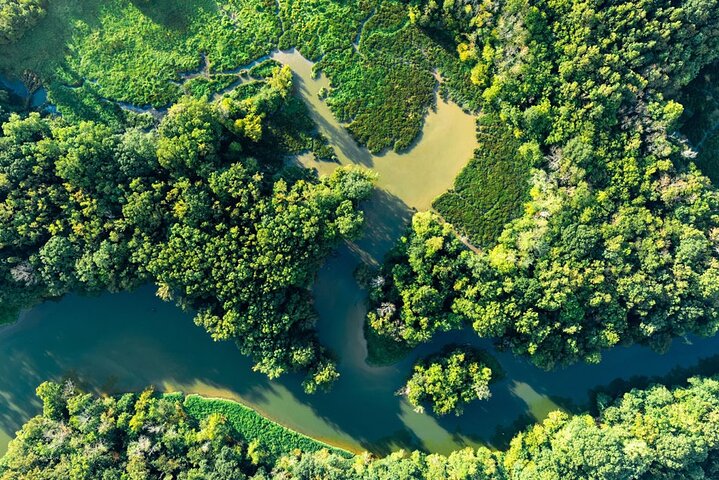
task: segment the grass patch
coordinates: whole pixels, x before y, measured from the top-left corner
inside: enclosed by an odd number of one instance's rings
[[[82,24],[76,47],[78,54],[70,58],[71,67],[82,76],[99,82],[103,96],[142,105],[151,104],[156,107],[166,105],[176,100],[182,91],[176,83],[179,73],[199,69],[202,63],[200,52],[205,54],[210,71],[221,71],[237,67],[265,54],[275,47],[279,33],[279,23],[274,13],[272,4],[264,0],[248,0],[217,3],[213,0],[197,0],[186,2],[160,2],[144,9],[124,0],[112,0],[106,4],[101,16],[101,29]],[[164,24],[155,19],[169,19]]]
[[[115,103],[102,98],[97,91],[97,87],[86,82],[79,87],[70,87],[54,82],[48,89],[48,101],[57,107],[59,113],[70,122],[75,123],[85,120],[91,120],[104,123],[117,129],[127,121],[127,113]]]
[[[280,41],[280,48],[297,47],[301,53],[311,60],[318,61],[316,68],[326,73],[332,84],[326,102],[339,120],[348,124],[347,128],[357,141],[367,146],[374,153],[387,149],[403,150],[409,148],[422,129],[425,115],[434,102],[437,82],[434,76],[435,69],[448,77],[441,87],[443,94],[472,110],[478,106],[479,88],[469,88],[469,69],[459,61],[455,52],[440,45],[410,21],[406,4],[399,2],[354,0],[343,3],[320,0],[291,0],[281,3],[280,13],[285,30]]]
[[[528,198],[530,167],[518,151],[520,143],[514,136],[510,128],[495,115],[483,113],[478,120],[478,138],[480,146],[476,151],[474,157],[458,176],[452,189],[435,200],[433,206],[444,218],[470,239],[475,246],[485,247],[492,245],[497,239],[506,223],[520,214],[522,205]]]
[[[283,66],[282,64],[272,59],[267,60],[263,61],[251,68],[248,72],[249,76],[255,78],[259,78],[263,79],[271,76],[275,68]]]
[[[347,45],[326,54],[318,64],[332,81],[327,103],[339,120],[347,123],[349,132],[371,151],[376,153],[388,148],[400,151],[410,147],[421,131],[426,113],[434,102],[437,85],[435,70],[453,75],[454,79],[442,84],[445,95],[470,108],[477,107],[473,102],[465,102],[470,96],[460,92],[460,86],[469,81],[469,71],[461,66],[457,57],[438,44],[416,25],[410,22],[405,5],[392,2],[384,2],[362,27],[357,47]]]
[[[289,454],[294,450],[298,449],[304,452],[313,452],[325,449],[337,454],[350,458],[351,454],[346,451],[309,437],[265,418],[254,410],[237,402],[221,399],[206,398],[193,394],[187,396],[182,404],[190,416],[199,421],[214,413],[222,414],[245,441],[259,440],[272,457],[273,462],[283,455]]]
[[[50,2],[47,17],[17,43],[3,47],[3,55],[0,59],[0,71],[17,78],[26,69],[37,72],[47,86],[85,80],[95,85],[98,97],[141,105],[165,106],[177,100],[183,91],[178,82],[182,73],[197,70],[203,65],[200,53],[205,53],[210,71],[214,72],[231,69],[267,54],[276,47],[280,34],[279,19],[276,14],[274,1],[268,0],[190,0],[181,2],[162,0],[150,2],[122,0],[95,1],[58,0]],[[218,79],[213,86],[220,89],[227,84],[227,79]],[[193,85],[194,90],[202,92],[202,85]],[[58,109],[63,98],[57,95]]]
[[[201,76],[188,80],[183,86],[185,92],[197,98],[211,98],[214,93],[222,91],[230,87],[241,79],[236,75],[216,75],[209,77]]]

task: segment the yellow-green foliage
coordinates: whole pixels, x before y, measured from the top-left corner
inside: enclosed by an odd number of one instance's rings
[[[434,101],[437,84],[435,73],[447,77],[443,84],[443,92],[469,108],[476,108],[476,101],[462,89],[469,76],[469,71],[463,69],[457,58],[450,54],[410,20],[405,6],[394,2],[383,2],[362,26],[356,46],[346,45],[326,53],[318,65],[329,76],[332,85],[327,102],[337,117],[348,124],[348,128],[355,138],[375,153],[387,148],[398,150],[408,149],[420,132],[427,112]]]
[[[0,0],[0,45],[12,43],[16,41],[22,37],[28,29],[33,27],[45,14],[46,0]]]
[[[284,49],[296,47],[308,58],[315,61],[332,51],[350,48],[360,28],[362,21],[368,17],[378,2],[374,0],[349,0],[345,2],[339,2],[323,0],[279,0],[279,10],[284,30],[280,40],[280,48]]]
[[[221,399],[206,398],[198,395],[189,395],[184,399],[183,407],[190,416],[199,422],[208,417],[219,414],[227,420],[246,443],[259,442],[263,449],[268,453],[273,461],[297,449],[306,452],[313,452],[326,449],[343,456],[349,456],[349,452],[334,447],[306,436],[293,430],[271,421],[257,413],[256,411],[237,402]]]
[[[393,1],[359,0],[340,2],[325,0],[192,0],[188,1],[158,0],[147,2],[124,0],[92,1],[56,0],[39,27],[8,49],[0,60],[0,70],[17,77],[26,69],[37,72],[49,90],[50,99],[65,117],[101,120],[117,127],[124,121],[124,114],[115,108],[114,101],[158,108],[172,104],[185,92],[197,97],[211,96],[238,81],[244,66],[278,48],[297,48],[329,76],[332,87],[328,92],[327,103],[357,139],[375,153],[386,148],[407,149],[419,133],[438,84],[434,71],[444,78],[439,90],[470,109],[477,109],[480,90],[471,87],[470,66],[458,61],[454,45],[439,43],[411,21],[405,4]],[[266,69],[249,74],[262,76],[270,72]]]
[[[88,23],[79,24],[74,47],[77,54],[68,58],[69,68],[74,74],[89,81],[97,81],[102,95],[116,100],[132,102],[139,105],[149,104],[161,106],[176,100],[182,90],[177,82],[179,72],[189,72],[203,67],[200,54],[204,54],[210,71],[222,71],[245,64],[271,50],[277,41],[278,23],[271,6],[263,0],[216,2],[212,0],[196,0],[192,2],[152,2],[144,11],[134,4],[121,0],[113,0],[105,4],[99,17],[99,26]]]
[[[258,423],[256,412],[229,401],[205,400],[199,397],[174,394],[159,399],[148,395],[140,402],[135,394],[103,398],[77,392],[72,385],[43,384],[37,391],[43,402],[43,414],[29,420],[17,434],[0,463],[0,480],[114,479],[143,480],[159,478],[329,480],[470,480],[601,479],[605,480],[716,479],[719,474],[717,431],[719,427],[719,382],[714,379],[691,378],[687,386],[672,389],[659,385],[643,390],[633,390],[614,400],[601,396],[598,417],[551,412],[546,420],[513,437],[508,451],[493,451],[486,447],[466,448],[444,455],[399,450],[379,460],[366,453],[354,456],[309,439],[307,444],[278,432],[286,429],[267,420]],[[268,442],[288,442],[274,447],[281,457],[267,450]],[[251,429],[260,435],[249,441],[246,434]],[[138,427],[135,433],[127,426],[131,418]]]

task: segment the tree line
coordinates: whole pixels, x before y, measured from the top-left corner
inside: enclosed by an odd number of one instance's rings
[[[76,480],[149,480],[171,478],[182,480],[261,480],[268,479],[299,480],[558,480],[565,478],[607,480],[713,479],[719,475],[719,381],[711,378],[691,378],[687,385],[671,389],[659,384],[644,390],[635,389],[615,399],[600,395],[598,402],[599,416],[584,414],[574,416],[554,411],[545,420],[514,436],[507,451],[496,451],[485,447],[461,449],[446,455],[399,451],[381,459],[367,453],[353,456],[289,434],[271,439],[268,428],[255,436],[230,410],[213,408],[218,404],[179,394],[155,396],[150,388],[141,394],[127,394],[116,397],[100,397],[82,392],[71,383],[44,383],[36,390],[43,404],[43,413],[27,422],[11,442],[7,453],[0,460],[0,480],[54,480],[61,477]],[[268,448],[268,441],[274,442],[274,449]]]

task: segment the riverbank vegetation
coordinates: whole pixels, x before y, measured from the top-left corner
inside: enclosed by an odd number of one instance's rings
[[[539,166],[532,173],[530,197],[521,216],[509,222],[489,249],[467,249],[437,215],[418,214],[410,231],[382,271],[387,298],[375,300],[368,319],[374,329],[412,344],[429,339],[437,331],[472,325],[480,336],[497,338],[497,343],[547,369],[579,361],[599,362],[602,351],[615,345],[644,344],[663,352],[674,337],[690,334],[714,335],[719,327],[717,304],[719,271],[719,194],[690,160],[693,152],[677,130],[682,112],[680,92],[719,56],[719,10],[714,0],[676,4],[671,2],[617,2],[607,5],[591,1],[564,2],[511,0],[496,4],[496,15],[481,6],[444,10],[433,2],[416,4],[418,14],[443,18],[444,25],[464,25],[468,13],[475,20],[456,32],[465,60],[472,65],[474,81],[483,92],[485,113],[497,114],[511,129],[527,165]],[[478,219],[487,212],[475,211]]]
[[[442,352],[417,362],[413,368],[412,374],[402,389],[397,393],[406,397],[408,402],[420,413],[424,413],[424,403],[430,404],[434,414],[443,415],[450,413],[461,415],[465,405],[477,400],[485,400],[491,397],[489,386],[491,381],[495,380],[492,369],[483,362],[483,356],[480,351],[467,347],[449,347]]]
[[[390,148],[400,151],[409,148],[420,132],[427,112],[434,102],[437,85],[436,74],[442,79],[442,90],[446,95],[469,109],[476,109],[479,100],[471,95],[475,90],[464,88],[469,81],[469,69],[463,67],[453,54],[437,43],[411,21],[404,4],[392,2],[380,2],[362,25],[355,44],[348,42],[340,48],[327,52],[316,66],[328,75],[331,82],[327,103],[340,121],[347,122],[347,128],[356,139],[374,153]]]
[[[257,362],[255,368],[274,378],[288,369],[309,372],[305,384],[307,392],[332,382],[338,376],[329,355],[317,342],[313,327],[315,317],[308,290],[322,261],[340,241],[358,234],[363,218],[357,206],[372,191],[372,174],[356,168],[339,168],[330,176],[317,180],[306,172],[283,167],[283,157],[315,139],[314,127],[303,104],[290,96],[292,77],[288,68],[276,68],[268,80],[249,89],[240,89],[214,103],[187,97],[176,103],[153,131],[132,128],[119,132],[96,122],[69,123],[63,118],[13,115],[2,127],[0,142],[0,280],[0,299],[4,321],[38,301],[74,291],[92,292],[128,290],[150,280],[158,284],[158,296],[196,312],[195,320],[217,340],[232,340]]]
[[[719,423],[719,381],[709,378],[691,378],[686,385],[671,389],[657,384],[645,390],[633,390],[613,400],[602,396],[598,403],[599,416],[550,413],[546,420],[516,435],[507,451],[467,448],[444,455],[399,451],[379,460],[368,454],[352,456],[284,429],[285,435],[277,437],[282,427],[258,431],[242,417],[235,416],[228,402],[217,403],[179,394],[156,396],[150,391],[113,397],[99,397],[81,392],[71,384],[44,383],[37,390],[43,404],[43,413],[24,424],[0,462],[0,480],[35,480],[65,478],[119,480],[144,480],[165,478],[192,479],[351,479],[385,479],[389,480],[432,479],[472,480],[588,478],[605,479],[712,479],[719,475],[719,445],[716,440]],[[273,452],[266,449],[269,442],[277,449]]]
[[[348,453],[313,440],[263,418],[253,411],[233,402],[176,394],[157,396],[150,388],[139,394],[99,397],[79,391],[70,381],[63,384],[47,382],[38,387],[37,393],[43,403],[43,414],[26,423],[0,463],[0,478],[19,480],[66,479],[145,480],[166,478],[187,479],[244,479],[256,474],[263,478],[264,472],[284,456],[296,451],[309,453],[322,450],[342,458],[349,457]]]

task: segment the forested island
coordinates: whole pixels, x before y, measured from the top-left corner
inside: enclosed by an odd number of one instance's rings
[[[268,381],[298,382],[304,395],[322,396],[342,382],[395,364],[405,381],[392,383],[395,400],[433,423],[487,405],[499,384],[517,393],[522,387],[495,358],[508,352],[527,362],[527,369],[555,371],[577,364],[598,364],[613,351],[635,345],[665,353],[678,341],[714,336],[719,328],[719,194],[716,189],[719,134],[719,3],[715,0],[450,0],[440,3],[430,0],[0,0],[0,322],[9,336],[34,307],[75,294],[86,296],[133,291],[152,283],[158,297],[187,311],[214,342],[232,341]],[[586,393],[591,403],[561,402],[514,425],[509,436],[496,443],[455,434],[466,447],[437,454],[415,441],[384,439],[381,450],[363,438],[357,441],[372,452],[351,451],[304,435],[236,402],[158,388],[126,392],[121,379],[89,380],[72,366],[40,378],[33,419],[8,405],[2,417],[20,416],[22,425],[0,460],[0,479],[536,479],[719,478],[719,369],[693,375],[692,365],[679,364],[685,375]],[[447,158],[450,147],[422,151],[430,119],[451,104],[476,124],[472,158]],[[328,346],[324,327],[352,323],[358,336]],[[455,175],[453,185],[432,182],[411,169],[430,164]],[[423,188],[439,195],[422,203]],[[318,293],[320,283],[338,288]]]

